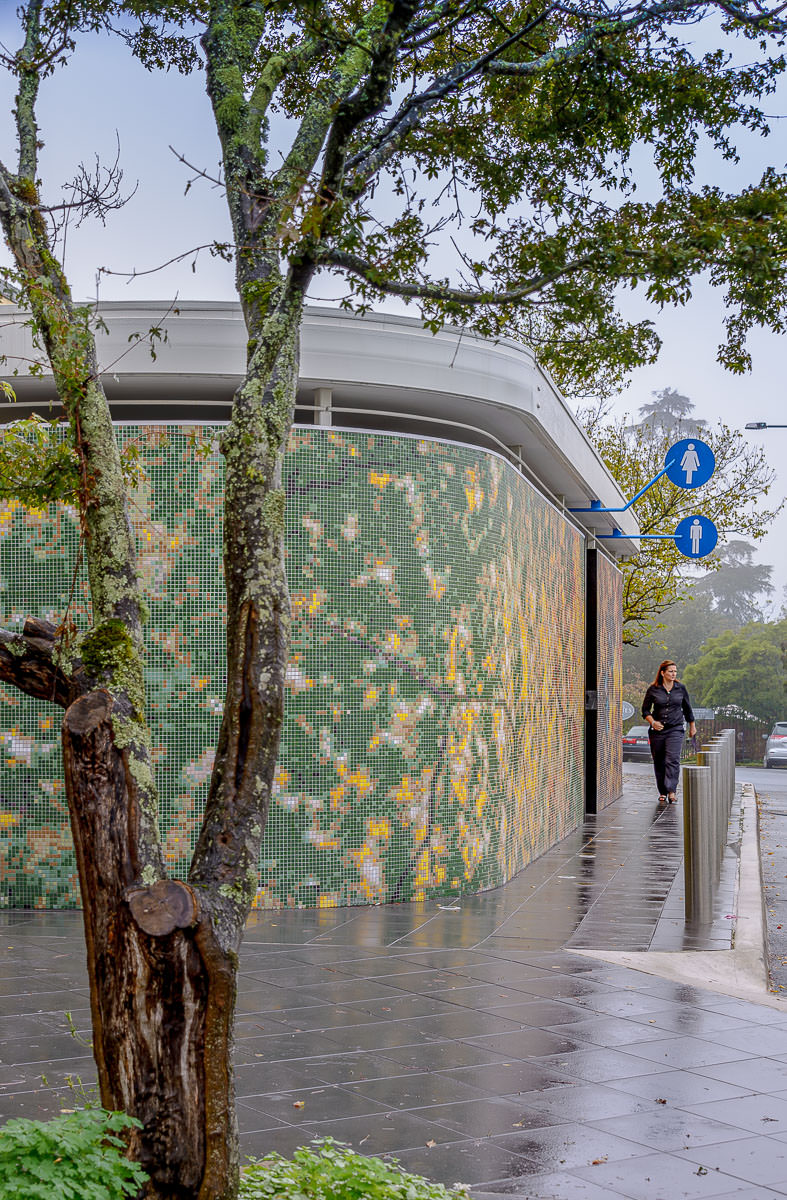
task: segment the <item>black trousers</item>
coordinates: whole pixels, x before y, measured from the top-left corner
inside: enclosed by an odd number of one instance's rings
[[[657,786],[660,796],[676,792],[680,776],[680,759],[685,737],[683,725],[658,731],[650,728],[649,739]]]

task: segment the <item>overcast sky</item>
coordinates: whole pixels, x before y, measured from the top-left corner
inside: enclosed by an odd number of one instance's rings
[[[161,299],[164,307],[176,294],[180,299],[235,300],[232,267],[202,251],[193,270],[194,255],[153,274],[141,274],[130,283],[120,275],[98,274],[99,268],[143,272],[208,241],[230,237],[222,192],[201,180],[183,195],[191,172],[176,159],[169,146],[196,166],[216,174],[219,151],[201,75],[186,79],[176,74],[148,74],[116,43],[95,39],[81,48],[70,67],[45,83],[39,104],[42,150],[41,177],[54,188],[72,177],[79,162],[112,161],[119,141],[127,191],[137,190],[124,209],[109,215],[105,229],[94,223],[68,232],[66,265],[76,296],[107,299]],[[753,372],[733,377],[715,362],[723,315],[720,299],[700,283],[694,301],[684,308],[649,312],[664,342],[658,363],[634,373],[629,388],[616,400],[616,410],[633,414],[657,390],[670,386],[693,399],[698,415],[740,428],[750,419],[787,424],[783,339],[761,331],[752,337]],[[770,139],[741,138],[742,165],[709,175],[704,181],[730,187],[757,176],[767,161],[783,167],[782,129],[778,119]],[[773,565],[778,598],[787,583],[787,513],[778,520],[758,551],[759,561]],[[787,494],[787,429],[747,435],[763,446],[778,474],[773,496]],[[0,120],[0,151],[5,161],[14,161],[16,148],[9,108],[15,90],[7,77],[0,76],[0,111],[9,115]],[[0,3],[0,40],[14,48],[19,42],[11,4]],[[336,293],[319,277],[312,289],[315,301]],[[787,111],[787,104],[778,98],[767,103],[768,112]],[[630,305],[632,315],[646,315],[646,309]]]

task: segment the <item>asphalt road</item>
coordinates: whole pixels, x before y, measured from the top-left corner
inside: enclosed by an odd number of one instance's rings
[[[739,780],[752,782],[757,792],[760,821],[760,843],[766,922],[769,973],[772,991],[787,992],[787,769],[740,768],[736,773]]]

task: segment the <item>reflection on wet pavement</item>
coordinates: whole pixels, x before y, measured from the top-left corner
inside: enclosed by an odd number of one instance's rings
[[[728,853],[713,923],[688,931],[682,918],[680,805],[657,808],[647,776],[627,772],[624,796],[501,889],[458,901],[458,912],[425,903],[366,909],[255,913],[250,921],[242,959],[236,1066],[242,1148],[249,1156],[273,1149],[287,1155],[315,1135],[332,1135],[364,1152],[396,1156],[406,1168],[447,1183],[464,1180],[482,1197],[662,1200],[706,1196],[758,1200],[787,1195],[787,1013],[578,956],[570,948],[665,949],[730,947],[735,848]],[[70,1072],[89,1084],[93,1067],[88,1051],[69,1035],[63,1012],[71,1011],[79,1030],[90,1025],[79,914],[72,913],[5,913],[0,917],[3,969],[0,993],[0,1118],[51,1115],[75,1103],[63,1081]]]

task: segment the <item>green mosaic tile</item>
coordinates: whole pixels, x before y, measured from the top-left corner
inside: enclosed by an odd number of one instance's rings
[[[298,428],[292,434],[285,471],[288,505],[287,563],[293,606],[293,638],[286,683],[287,708],[275,793],[261,852],[258,906],[338,905],[427,898],[478,891],[504,882],[578,823],[583,812],[584,538],[538,493],[499,457],[473,448],[405,437]],[[224,598],[221,574],[222,461],[210,444],[215,431],[196,427],[124,426],[117,437],[138,443],[147,476],[133,498],[132,514],[152,616],[147,631],[147,677],[167,860],[174,875],[184,875],[202,812],[223,705]],[[69,907],[78,904],[78,890],[60,767],[59,712],[5,689],[0,717],[0,906]],[[0,620],[20,624],[29,614],[60,620],[73,588],[71,616],[82,625],[88,616],[84,573],[75,565],[79,542],[76,513],[63,506],[35,513],[12,503],[0,508]]]

